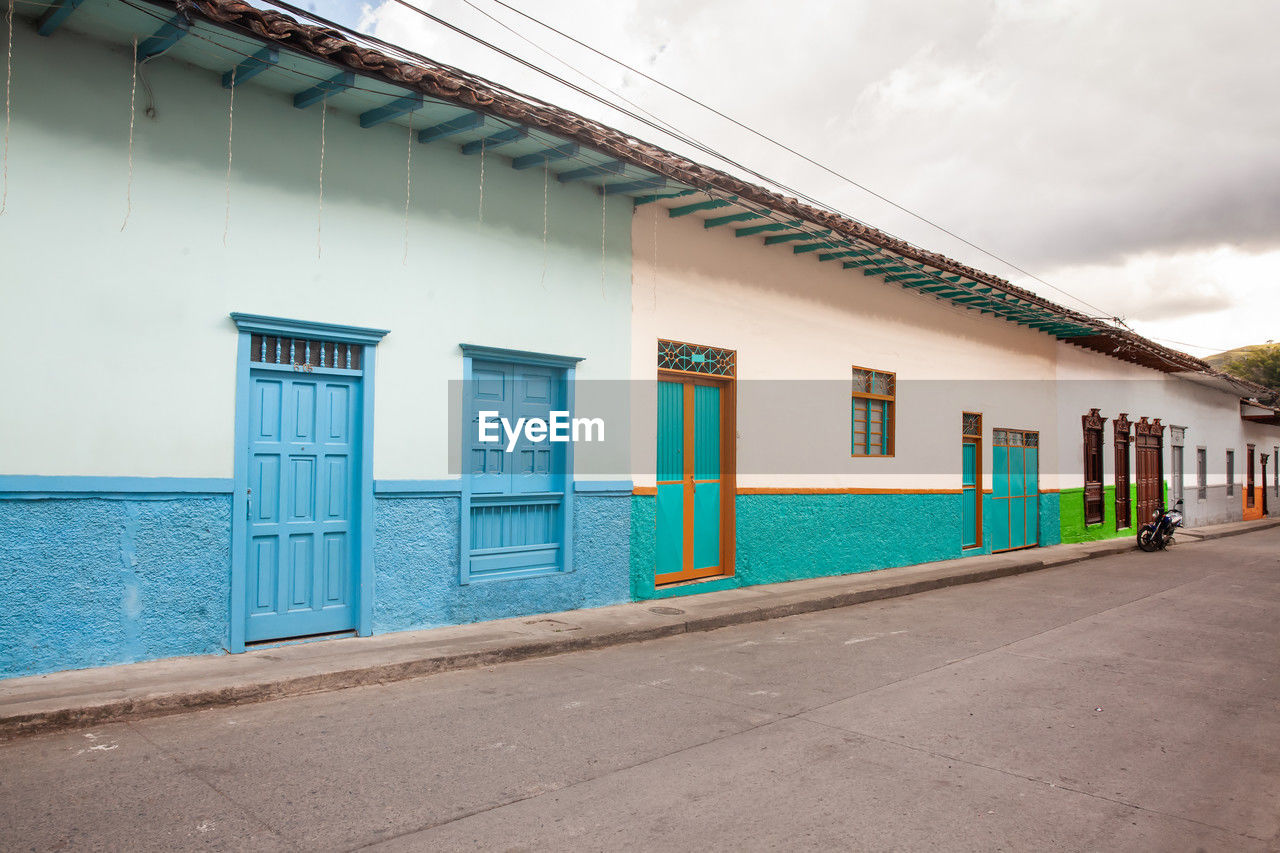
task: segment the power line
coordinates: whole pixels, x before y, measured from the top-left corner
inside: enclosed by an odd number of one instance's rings
[[[1107,316],[1106,319],[1115,319],[1104,309],[1050,283],[1020,266],[974,243],[951,230],[873,190],[850,177],[743,123],[707,104],[626,63],[621,61],[501,0],[491,1],[609,61],[708,111],[755,136],[838,178],[993,259],[1026,276]],[[462,0],[467,6],[476,7],[468,0]],[[580,75],[591,78],[574,68]],[[574,67],[560,60],[567,67]]]

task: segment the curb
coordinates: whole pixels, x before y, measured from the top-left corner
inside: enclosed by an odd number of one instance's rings
[[[780,604],[744,607],[721,614],[695,617],[671,623],[609,631],[587,636],[562,636],[522,642],[481,651],[457,652],[398,662],[200,690],[123,698],[91,704],[10,714],[0,709],[0,741],[88,726],[166,716],[208,708],[236,706],[363,686],[386,684],[446,672],[633,643],[828,610],[1008,577],[1136,550],[1136,545],[1121,538],[1095,542],[1090,550],[1064,555],[1064,559],[1036,559],[822,595]],[[1269,524],[1207,534],[1201,540],[1223,538],[1280,526],[1279,518]]]

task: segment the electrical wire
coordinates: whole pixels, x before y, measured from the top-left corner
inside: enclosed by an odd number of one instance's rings
[[[633,73],[673,94],[712,113],[739,128],[791,154],[926,224],[1039,283],[1103,314],[1107,314],[1106,310],[1050,283],[1013,262],[969,240],[940,224],[900,204],[846,175],[765,134],[628,64],[609,55],[502,0],[490,0],[498,5]],[[590,80],[588,76],[562,60],[558,61]],[[466,6],[477,8],[468,0],[461,0]],[[616,97],[621,97],[617,92],[610,92]],[[1108,315],[1107,319],[1117,319]]]
[[[437,21],[447,28],[509,57],[513,60],[539,73],[557,80],[608,107],[642,121],[639,117],[619,108],[600,97],[560,78],[550,72],[533,65],[441,19],[407,3],[403,0],[394,0],[415,12]],[[301,17],[321,23],[361,41],[370,41],[385,47],[387,52],[401,57],[408,61],[419,63],[436,64],[429,60],[373,37],[349,30],[281,0],[276,0],[272,5],[289,11]],[[714,190],[699,190],[712,198],[717,198],[732,203],[773,221],[777,213],[768,208],[762,208],[747,204],[729,194]],[[191,33],[202,40],[223,50],[245,57],[251,56],[258,43],[250,39],[235,38],[243,44],[252,46],[246,51],[238,51],[207,38]],[[468,77],[491,86],[495,89],[515,95],[532,103],[541,104],[554,109],[550,104],[510,90],[505,87],[463,72]],[[775,182],[746,168],[740,167],[765,181],[812,202],[815,206],[830,210],[819,202],[797,191]],[[159,21],[165,22],[166,18],[129,0],[119,0],[123,4]],[[873,243],[867,243],[881,260],[898,263],[903,259],[890,254],[881,247]],[[799,230],[808,232],[807,241],[830,239],[830,231],[822,228],[815,232],[802,225]],[[290,71],[306,80],[319,81],[326,78],[296,70]],[[348,91],[353,91],[386,94],[375,89],[353,86]],[[734,162],[701,145],[704,152],[727,162]],[[573,160],[591,165],[598,165],[592,161],[574,155]],[[1012,322],[1020,322],[1016,315],[1002,317]],[[933,295],[910,290],[917,295],[927,299]],[[921,270],[936,279],[941,273]],[[495,117],[509,127],[518,126],[506,120]],[[651,122],[644,122],[655,129],[664,132]],[[957,312],[967,313],[967,309],[956,308]],[[955,284],[938,278],[941,283]],[[689,144],[702,145],[691,140]],[[935,295],[931,301],[939,301]],[[1089,318],[1094,319],[1113,319],[1109,318]]]

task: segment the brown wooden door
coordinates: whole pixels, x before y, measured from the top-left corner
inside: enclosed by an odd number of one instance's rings
[[[1163,428],[1158,421],[1148,424],[1144,417],[1136,426],[1135,433],[1134,450],[1136,473],[1137,521],[1144,524],[1152,520],[1153,516],[1162,508],[1162,434]]]
[[[1118,429],[1115,436],[1115,492],[1114,496],[1115,506],[1116,526],[1117,530],[1131,527],[1130,453],[1130,449],[1127,430],[1122,435]]]

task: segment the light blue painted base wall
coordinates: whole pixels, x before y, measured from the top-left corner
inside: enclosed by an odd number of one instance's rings
[[[230,495],[153,500],[55,499],[35,500],[0,500],[0,657],[0,678],[221,651],[227,638],[229,602]]]
[[[990,553],[991,536],[985,532],[983,547],[961,550],[961,498],[960,494],[813,495],[798,494],[764,495],[746,494],[736,497],[737,556],[735,576],[656,589],[653,580],[656,497],[641,494],[632,498],[631,595],[638,600],[684,595],[735,587],[853,573]],[[1040,495],[1040,544],[1050,545],[1060,543],[1057,494]],[[990,495],[984,495],[984,519],[992,518]]]
[[[574,572],[459,585],[459,556],[460,498],[453,497],[378,498],[375,502],[375,566],[374,633],[419,629],[606,605],[628,601],[630,496],[575,496]]]

